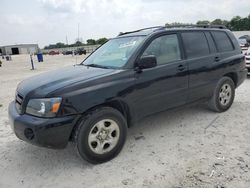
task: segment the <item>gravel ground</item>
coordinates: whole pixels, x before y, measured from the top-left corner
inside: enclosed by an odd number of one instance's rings
[[[250,102],[250,81],[249,77],[237,90],[235,101],[230,110],[220,114],[209,111],[204,104],[187,106],[177,109],[160,113],[144,119],[136,126],[129,129],[127,141],[124,148],[118,157],[109,162],[98,165],[92,165],[82,160],[75,152],[71,144],[64,150],[53,150],[34,146],[17,139],[11,130],[8,120],[7,110],[9,102],[14,99],[15,90],[18,83],[25,78],[50,70],[76,63],[76,57],[68,56],[45,56],[45,63],[35,63],[36,70],[30,71],[29,55],[13,56],[13,61],[9,62],[4,61],[0,71],[0,183],[0,187],[47,187],[162,187],[170,188],[205,187],[215,187],[246,188],[250,187],[250,147],[249,143],[250,133],[250,112],[249,108]]]

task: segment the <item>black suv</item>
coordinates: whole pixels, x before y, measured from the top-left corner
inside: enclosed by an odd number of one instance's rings
[[[12,128],[18,138],[37,145],[53,148],[64,148],[70,140],[74,142],[78,152],[83,158],[92,163],[100,163],[110,160],[120,152],[126,140],[127,129],[142,118],[151,114],[198,100],[207,100],[210,108],[217,112],[223,112],[230,108],[234,100],[235,90],[244,80],[247,74],[244,58],[236,38],[229,30],[220,27],[216,28],[211,26],[197,27],[189,27],[175,28],[155,27],[143,29],[132,32],[121,33],[115,38],[111,39],[99,48],[80,64],[67,67],[30,78],[23,81],[17,87],[15,100],[9,105],[9,115]]]

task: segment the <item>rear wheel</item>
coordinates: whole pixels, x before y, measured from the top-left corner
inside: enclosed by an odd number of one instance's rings
[[[112,108],[108,107],[103,107],[91,112],[87,115],[83,117],[82,121],[79,124],[75,132],[74,138],[77,150],[82,158],[92,163],[101,163],[110,160],[119,154],[125,142],[127,133],[127,125],[125,119],[122,114],[118,111]]]
[[[223,112],[229,109],[231,106],[234,100],[235,94],[235,85],[232,79],[228,77],[223,77],[217,84],[212,97],[209,102],[209,107],[214,111],[219,112]]]

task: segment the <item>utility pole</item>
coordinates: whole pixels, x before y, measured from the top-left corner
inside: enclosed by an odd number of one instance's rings
[[[79,36],[79,31],[80,23],[78,23],[78,41],[80,41]]]
[[[68,39],[66,34],[66,43],[68,46]]]

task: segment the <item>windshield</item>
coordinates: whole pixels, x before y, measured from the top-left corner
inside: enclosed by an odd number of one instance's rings
[[[84,65],[91,66],[107,68],[120,68],[124,66],[135,50],[145,37],[143,36],[137,36],[133,37],[129,37],[119,38],[112,39],[110,40],[99,48],[92,54],[83,62]]]

